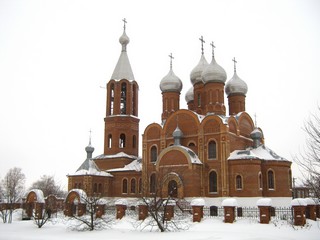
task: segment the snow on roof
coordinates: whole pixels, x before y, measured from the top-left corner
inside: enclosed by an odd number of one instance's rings
[[[202,198],[196,198],[191,201],[191,206],[205,206],[205,200]]]
[[[291,202],[291,205],[294,206],[307,206],[307,201],[305,199],[301,198],[295,198],[297,199],[293,199]]]
[[[115,205],[123,205],[127,206],[128,205],[128,201],[125,199],[121,198],[116,200]]]
[[[164,201],[163,202],[163,206],[175,206],[176,205],[176,201],[173,199],[169,199]]]
[[[42,190],[38,189],[33,189],[28,193],[33,192],[36,194],[38,204],[39,203],[45,203],[44,195]]]
[[[181,145],[175,145],[171,147],[180,147],[184,149],[188,154],[190,156],[191,162],[191,163],[196,164],[202,164],[201,160],[199,158],[195,152],[189,148]]]
[[[102,176],[113,177],[111,174],[104,171],[101,171],[92,159],[86,159],[85,161],[79,168],[76,172],[75,174],[71,175],[72,176],[89,175]]]
[[[272,199],[268,198],[262,198],[258,200],[256,205],[259,206],[272,206]]]
[[[288,160],[278,155],[270,149],[268,148],[264,145],[260,145],[259,147],[255,148],[250,147],[245,150],[236,150],[231,153],[228,159],[229,160],[249,159],[253,159],[270,160],[277,160],[288,161]]]
[[[138,157],[133,155],[129,155],[123,152],[119,152],[119,153],[111,155],[106,155],[102,154],[97,156],[93,158],[93,160],[106,159],[120,158],[124,158],[137,159]]]
[[[224,199],[221,204],[224,208],[224,206],[234,207],[238,206],[237,200],[234,198],[226,198],[228,199]]]
[[[315,201],[311,198],[305,198],[305,200],[308,206],[309,205],[316,205]]]
[[[75,192],[79,195],[80,199],[80,203],[86,203],[87,195],[85,191],[81,189],[71,189],[68,194],[68,196],[71,192]]]
[[[136,171],[138,172],[142,171],[142,162],[141,164],[142,160],[141,159],[137,159],[133,161],[127,165],[126,165],[122,168],[118,168],[106,170],[109,172],[127,171]]]

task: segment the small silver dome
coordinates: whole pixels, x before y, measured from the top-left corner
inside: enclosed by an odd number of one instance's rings
[[[179,127],[177,126],[173,133],[173,137],[175,138],[179,138],[183,137],[183,134]]]
[[[250,133],[250,137],[253,139],[261,139],[262,137],[262,132],[257,128],[256,128]]]
[[[95,148],[91,146],[91,145],[90,143],[87,147],[86,145],[85,151],[88,153],[93,153],[94,149]]]
[[[127,45],[130,41],[129,37],[127,36],[125,30],[124,30],[122,35],[120,36],[119,41],[121,45]]]
[[[168,74],[161,80],[160,84],[160,88],[162,92],[178,92],[180,93],[182,89],[182,81],[176,76],[171,68]]]
[[[246,95],[246,94],[248,90],[247,84],[241,79],[240,79],[235,71],[233,76],[227,83],[225,89],[225,91],[227,95],[228,96],[232,94],[239,94]]]
[[[213,82],[220,82],[225,83],[227,76],[225,70],[218,64],[217,63],[214,57],[213,56],[211,63],[203,70],[202,75],[202,80],[204,83]]]
[[[194,90],[193,86],[186,92],[185,99],[187,103],[194,100]]]
[[[194,68],[191,72],[190,74],[190,78],[191,82],[193,85],[199,82],[202,82],[202,78],[201,76],[203,71],[208,65],[208,63],[203,54],[202,54],[199,62]]]

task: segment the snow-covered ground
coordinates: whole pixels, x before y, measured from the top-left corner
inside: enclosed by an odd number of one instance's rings
[[[232,224],[224,223],[221,218],[204,218],[201,223],[192,223],[190,218],[187,230],[176,232],[151,232],[146,230],[142,231],[134,227],[137,223],[134,218],[127,216],[120,220],[115,220],[112,226],[108,229],[89,231],[74,231],[67,227],[70,222],[60,219],[48,223],[40,229],[31,221],[22,221],[16,218],[12,224],[4,224],[0,223],[0,239],[9,240],[57,240],[67,239],[71,240],[96,239],[121,240],[127,238],[131,240],[140,240],[176,239],[190,240],[233,239],[248,239],[252,240],[257,239],[261,240],[276,239],[287,240],[295,239],[320,240],[320,221],[311,221],[307,220],[306,226],[302,227],[294,227],[284,221],[274,221],[269,224],[259,224],[257,220],[251,219],[239,219]]]

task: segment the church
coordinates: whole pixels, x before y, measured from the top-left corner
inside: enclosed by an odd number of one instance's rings
[[[190,76],[191,86],[185,96],[188,109],[180,109],[180,96],[183,85],[179,77],[175,75],[172,65],[172,57],[169,71],[159,83],[162,96],[162,108],[161,123],[151,123],[144,130],[142,134],[142,156],[139,156],[139,122],[138,111],[139,85],[134,76],[128,56],[127,47],[129,43],[129,38],[126,33],[126,22],[124,18],[124,29],[119,41],[121,45],[121,53],[112,75],[106,86],[106,114],[104,120],[104,150],[103,154],[93,157],[94,149],[91,145],[91,140],[85,149],[87,156],[85,160],[73,174],[68,175],[68,190],[81,189],[89,196],[132,198],[157,195],[164,198],[171,196],[178,199],[198,197],[209,198],[240,197],[292,197],[292,186],[291,161],[279,156],[265,145],[263,131],[254,122],[251,117],[246,111],[246,97],[249,86],[237,75],[236,62],[234,58],[234,70],[232,78],[228,80],[225,70],[217,63],[214,53],[215,47],[212,42],[212,58],[210,64],[205,58],[203,48],[204,39],[200,38],[202,49],[199,61],[191,71]],[[225,96],[228,103],[226,107]]]

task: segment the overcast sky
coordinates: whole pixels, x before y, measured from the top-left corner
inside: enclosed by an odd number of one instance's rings
[[[0,0],[0,132],[0,180],[11,167],[21,167],[27,178],[27,187],[43,174],[54,175],[59,183],[67,188],[67,173],[74,173],[87,156],[84,148],[88,145],[90,128],[92,132],[92,144],[95,148],[94,156],[103,153],[104,124],[106,93],[104,88],[111,77],[121,51],[119,40],[123,30],[123,18],[127,19],[127,34],[130,40],[127,50],[135,78],[140,87],[139,98],[140,136],[148,124],[161,121],[162,100],[159,82],[168,73],[170,64],[169,53],[174,54],[173,71],[184,82],[179,106],[186,109],[185,93],[191,86],[189,75],[200,59],[201,49],[199,38],[202,34],[206,42],[204,46],[207,62],[211,61],[210,41],[215,41],[215,59],[226,71],[229,80],[233,74],[233,56],[238,60],[237,73],[248,85],[246,104],[247,112],[252,116],[256,113],[258,126],[263,129],[267,146],[280,155],[290,160],[304,148],[305,136],[302,127],[310,113],[314,112],[320,103],[320,1],[313,0],[222,1],[163,1],[57,1],[26,1]],[[300,176],[297,168],[293,165],[293,176]]]

